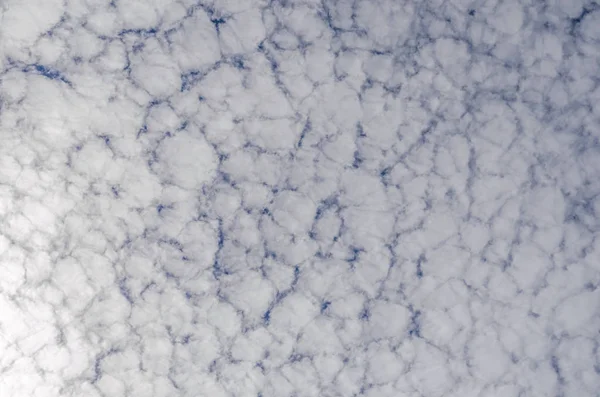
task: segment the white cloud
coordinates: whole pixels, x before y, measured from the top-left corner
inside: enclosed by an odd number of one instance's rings
[[[5,1],[0,10],[0,368],[0,396],[249,396],[548,395],[593,396],[599,388],[594,347],[598,329],[600,173],[597,72],[598,12],[592,5],[551,1],[539,8],[510,0],[481,5],[463,1],[418,4],[407,1],[284,1],[105,0],[41,1]]]

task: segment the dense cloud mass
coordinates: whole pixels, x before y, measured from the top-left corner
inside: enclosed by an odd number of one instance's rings
[[[600,382],[600,10],[599,1],[340,0],[5,0],[0,9],[0,397],[399,397],[514,397],[597,396]]]

